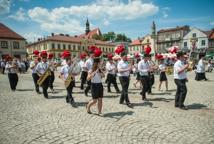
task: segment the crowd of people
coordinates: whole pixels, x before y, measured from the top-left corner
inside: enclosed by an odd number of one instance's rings
[[[34,57],[30,63],[27,61],[23,61],[9,56],[2,61],[1,64],[2,73],[7,72],[11,90],[15,92],[18,81],[18,72],[26,72],[30,68],[32,72],[32,77],[35,87],[35,91],[39,94],[41,94],[39,87],[42,87],[42,92],[45,98],[49,98],[47,91],[49,87],[54,94],[54,88],[53,84],[55,79],[55,72],[57,67],[60,66],[60,73],[59,77],[64,82],[66,91],[67,91],[66,102],[75,107],[76,105],[72,92],[75,85],[75,77],[80,74],[80,82],[81,80],[80,89],[84,92],[85,96],[89,95],[90,90],[92,99],[91,99],[86,106],[87,113],[91,114],[91,106],[98,103],[98,115],[102,115],[102,107],[104,91],[102,78],[103,79],[106,74],[107,92],[112,92],[111,83],[114,87],[116,92],[120,94],[119,104],[125,104],[132,109],[133,106],[129,98],[130,73],[134,73],[136,76],[136,80],[133,84],[136,88],[138,83],[140,84],[142,100],[147,102],[147,94],[152,94],[152,86],[154,85],[155,79],[154,75],[156,71],[159,71],[159,81],[158,90],[162,90],[162,83],[165,83],[165,90],[168,91],[168,82],[166,73],[167,65],[163,57],[158,57],[158,64],[151,59],[151,55],[146,51],[142,58],[140,55],[135,55],[135,61],[131,62],[127,59],[127,53],[124,46],[120,45],[115,51],[121,58],[114,61],[113,54],[108,54],[107,58],[107,62],[101,58],[102,52],[100,49],[95,46],[90,46],[87,53],[82,53],[79,58],[75,57],[71,57],[70,51],[64,51],[61,55],[63,60],[60,65],[54,61],[54,57],[52,53],[48,53],[45,51],[33,51]],[[185,54],[181,52],[177,52],[177,58],[173,66],[174,81],[177,87],[175,98],[175,106],[183,110],[189,109],[184,104],[187,93],[186,83],[188,80],[186,72],[189,67]],[[205,73],[205,67],[204,56],[201,56],[196,69],[196,80],[207,80]],[[117,76],[121,85],[121,91],[117,84]]]

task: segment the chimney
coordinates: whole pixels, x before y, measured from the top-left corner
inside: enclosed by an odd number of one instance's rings
[[[60,33],[60,36],[64,36],[64,34]]]
[[[54,36],[54,33],[51,33],[51,36]]]
[[[40,38],[38,38],[38,41],[40,41]]]
[[[67,37],[69,37],[69,34],[66,34]]]

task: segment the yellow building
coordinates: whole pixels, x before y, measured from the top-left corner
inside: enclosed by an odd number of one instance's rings
[[[52,35],[44,39],[38,39],[38,41],[27,45],[27,51],[30,57],[32,57],[32,54],[34,50],[38,50],[41,51],[45,50],[48,52],[49,52],[53,53],[55,58],[59,57],[61,52],[62,53],[65,49],[66,50],[70,51],[73,56],[77,56],[84,51],[87,51],[89,45],[94,45],[100,48],[103,52],[103,54],[106,54],[114,52],[114,49],[115,45],[111,43],[108,43],[104,41],[101,41],[92,39],[82,38],[75,36],[75,37],[63,34],[55,35],[52,32]]]
[[[15,32],[6,26],[4,24],[0,23],[0,57],[2,58],[6,56],[6,55],[10,55],[15,57],[24,58],[25,58],[27,53],[26,52],[26,42],[25,38],[24,38],[20,35]]]
[[[143,52],[142,44],[142,40],[144,40],[139,38],[137,39],[132,41],[131,45],[130,43],[129,46],[128,53],[131,54],[139,53]]]
[[[152,37],[151,35],[146,35],[143,39],[141,43],[142,45],[142,49],[144,52],[144,49],[148,46],[152,47],[151,48],[151,54],[154,54],[156,51],[156,46],[157,48],[155,41]]]

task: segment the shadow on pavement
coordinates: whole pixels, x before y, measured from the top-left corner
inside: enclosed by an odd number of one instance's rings
[[[144,101],[143,103],[132,103],[133,105],[133,107],[138,106],[147,106],[152,108],[153,107],[153,103],[148,101]]]
[[[112,118],[119,120],[126,115],[131,115],[135,112],[131,111],[125,111],[127,112],[123,111],[121,112],[113,112],[104,114],[103,117],[107,117]]]
[[[34,91],[34,89],[16,89],[16,91]]]
[[[207,108],[207,106],[202,104],[197,103],[193,103],[193,104],[186,106],[190,109],[200,109]]]
[[[153,93],[150,95],[170,95],[172,93],[168,92],[163,92],[159,93]]]
[[[62,99],[66,97],[67,96],[49,96],[48,99]]]
[[[158,101],[169,102],[175,100],[171,98],[153,98],[151,99],[147,99],[150,101]]]
[[[120,96],[121,95],[106,95],[102,97],[106,98],[116,98]]]
[[[81,106],[85,107],[86,106],[88,102],[75,102],[75,103],[77,107]]]

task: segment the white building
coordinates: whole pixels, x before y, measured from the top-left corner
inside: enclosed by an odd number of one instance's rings
[[[191,29],[183,38],[183,43],[182,47],[181,47],[183,51],[192,51],[198,53],[202,53],[206,52],[206,51],[208,47],[208,41],[209,31],[203,31],[199,29],[195,28],[191,28]]]

